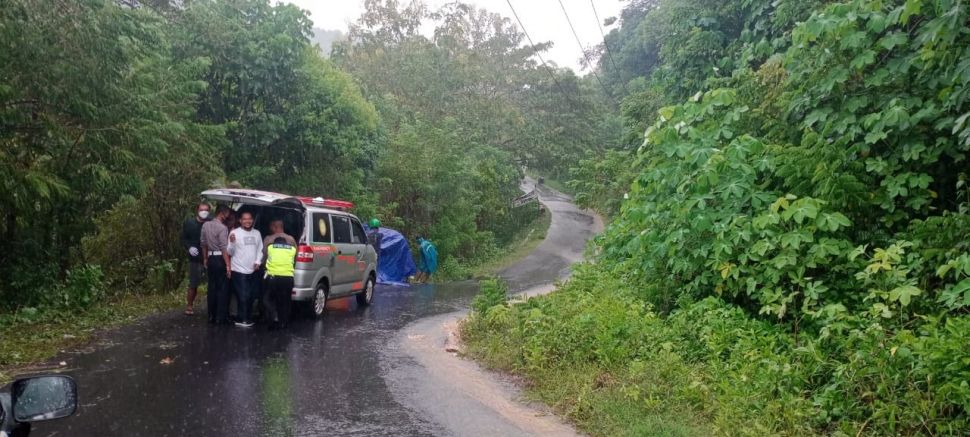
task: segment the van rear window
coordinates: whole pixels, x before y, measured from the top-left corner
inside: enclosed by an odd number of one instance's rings
[[[330,219],[329,214],[323,213],[314,213],[312,216],[313,220],[312,227],[312,242],[317,243],[331,243]]]

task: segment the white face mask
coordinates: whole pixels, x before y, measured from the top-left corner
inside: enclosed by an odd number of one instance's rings
[[[198,217],[203,220],[207,219],[209,216],[209,211],[205,210],[203,210],[198,212]]]

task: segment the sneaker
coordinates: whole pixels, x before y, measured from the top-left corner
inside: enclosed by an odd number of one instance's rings
[[[235,322],[235,326],[245,328],[249,328],[254,326],[254,323],[246,321]]]

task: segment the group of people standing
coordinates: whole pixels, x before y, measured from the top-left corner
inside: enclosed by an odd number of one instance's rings
[[[180,238],[189,258],[189,279],[185,315],[194,315],[194,304],[203,276],[208,278],[207,310],[209,324],[230,324],[230,296],[236,296],[237,308],[235,325],[244,328],[254,327],[254,306],[262,309],[261,313],[270,323],[270,329],[286,327],[291,311],[291,295],[298,243],[292,236],[285,233],[282,219],[272,219],[269,225],[270,235],[264,237],[254,228],[255,220],[253,213],[245,210],[238,212],[225,205],[219,205],[212,216],[209,203],[199,203],[196,208],[195,216],[186,220]],[[433,244],[422,236],[417,238],[421,260],[416,282],[425,284],[437,269],[437,251]],[[375,218],[370,221],[368,241],[379,254],[381,245],[380,222]]]
[[[254,229],[255,217],[248,211],[237,212],[224,205],[217,206],[214,217],[210,217],[210,205],[201,202],[196,209],[196,216],[185,221],[181,238],[189,257],[189,281],[185,314],[194,315],[194,303],[204,271],[208,279],[207,309],[209,324],[230,324],[230,295],[235,295],[237,304],[236,326],[246,328],[254,326],[253,308],[257,301],[262,303],[263,313],[270,322],[270,329],[285,327],[289,319],[294,271],[297,251],[295,239],[284,232],[282,219],[275,219],[270,222],[270,235],[263,238],[259,230]]]

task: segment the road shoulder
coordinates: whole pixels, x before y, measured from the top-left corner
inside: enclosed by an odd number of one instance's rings
[[[521,435],[572,436],[579,435],[570,425],[541,404],[525,400],[519,382],[514,377],[487,370],[471,360],[462,359],[456,351],[452,351],[455,343],[448,338],[456,335],[460,322],[468,313],[458,312],[421,320],[409,326],[400,333],[397,340],[402,352],[416,361],[428,379],[412,388],[417,389],[421,396],[416,396],[418,407],[432,419],[452,430],[458,435]],[[437,399],[447,399],[450,403],[445,405],[438,404]]]
[[[569,436],[580,435],[568,422],[557,416],[547,406],[524,399],[522,381],[513,376],[485,369],[474,361],[462,358],[459,334],[461,321],[468,315],[467,310],[420,320],[409,325],[398,335],[391,346],[398,358],[411,361],[408,371],[390,369],[386,378],[393,391],[400,394],[412,407],[457,435],[540,435]],[[516,297],[525,298],[555,291],[555,282],[567,278],[572,264],[582,260],[586,242],[603,228],[602,218],[591,212],[579,210],[566,195],[545,187],[539,187],[542,201],[553,218],[545,240],[531,253],[517,264],[501,272],[500,276],[509,281]],[[527,179],[522,186],[534,185],[535,181]]]

